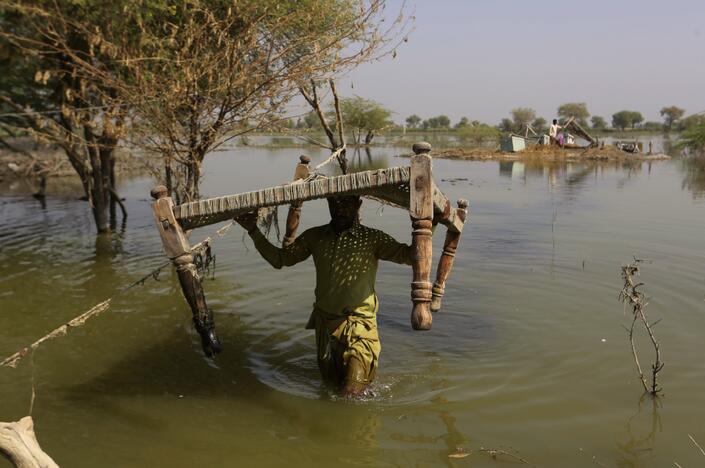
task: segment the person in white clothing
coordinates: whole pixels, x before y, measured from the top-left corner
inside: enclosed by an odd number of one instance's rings
[[[557,144],[562,147],[564,144],[564,136],[561,132],[559,135],[558,130],[562,128],[558,123],[557,119],[553,119],[552,124],[549,129],[549,136],[552,144]]]

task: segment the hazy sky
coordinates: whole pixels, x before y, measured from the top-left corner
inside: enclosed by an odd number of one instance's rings
[[[401,122],[413,112],[425,118],[444,113],[455,122],[462,116],[495,124],[515,107],[531,107],[548,120],[553,118],[558,105],[565,102],[587,102],[590,113],[610,120],[613,113],[624,109],[640,111],[647,120],[660,120],[659,111],[663,106],[674,105],[685,108],[688,114],[705,110],[705,0],[592,0],[588,1],[524,0],[411,0],[406,9],[416,15],[415,30],[396,58],[363,65],[339,83],[340,93],[347,96],[355,94],[378,101],[395,112],[394,120]],[[389,0],[389,8],[399,8],[401,0]]]

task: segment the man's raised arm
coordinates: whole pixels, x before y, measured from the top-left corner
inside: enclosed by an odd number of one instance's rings
[[[381,260],[389,261],[400,264],[411,265],[411,247],[407,244],[401,243],[397,241],[391,236],[383,232],[379,231],[379,237],[376,252],[376,256]]]
[[[266,237],[262,234],[257,226],[257,213],[247,213],[235,219],[241,226],[246,229],[253,241],[256,249],[266,261],[276,269],[280,269],[284,266],[291,266],[304,260],[311,255],[311,251],[306,240],[306,232],[302,233],[293,243],[284,248],[277,247],[270,243]]]

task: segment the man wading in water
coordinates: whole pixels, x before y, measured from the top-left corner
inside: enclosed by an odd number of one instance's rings
[[[411,249],[409,245],[400,243],[381,231],[364,226],[359,223],[359,210],[362,200],[357,196],[328,197],[331,220],[329,224],[305,230],[290,246],[279,248],[271,244],[257,227],[257,217],[255,213],[248,213],[237,218],[237,222],[247,230],[260,254],[276,269],[297,264],[312,255],[316,270],[315,304],[306,328],[315,329],[319,369],[324,379],[340,388],[343,395],[350,396],[360,394],[374,379],[381,348],[377,329],[376,316],[379,306],[374,287],[379,259],[411,265]]]

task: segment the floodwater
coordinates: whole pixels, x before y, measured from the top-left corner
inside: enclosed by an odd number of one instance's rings
[[[376,284],[380,300],[381,367],[370,396],[356,403],[338,399],[321,385],[315,361],[313,333],[303,329],[313,301],[314,275],[312,261],[279,271],[269,268],[237,225],[215,243],[216,271],[204,284],[225,351],[214,360],[204,358],[174,274],[168,270],[123,294],[119,291],[165,261],[149,207],[150,179],[130,180],[121,185],[130,216],[122,234],[96,239],[86,204],[50,187],[44,208],[20,185],[4,189],[0,202],[0,358],[8,355],[99,302],[116,295],[108,312],[42,346],[15,369],[0,367],[0,421],[16,420],[32,411],[40,444],[60,465],[68,467],[315,466],[519,466],[524,462],[543,467],[630,467],[705,466],[705,457],[688,436],[705,446],[705,173],[703,165],[678,159],[648,164],[575,164],[548,166],[492,162],[434,161],[435,182],[452,199],[469,198],[471,211],[447,287],[443,310],[436,314],[431,332],[414,332],[409,325],[411,268],[382,263]],[[620,266],[634,257],[645,259],[640,279],[650,299],[646,312],[654,320],[665,366],[660,376],[664,394],[658,401],[642,396],[624,327],[631,316],[616,299],[621,286]],[[209,196],[251,190],[289,180],[300,149],[237,148],[208,158],[202,192]],[[362,221],[409,243],[411,230],[407,212],[365,201]],[[367,166],[406,165],[406,148],[384,148],[358,158]],[[304,204],[302,229],[327,222],[325,201]],[[640,332],[638,343],[643,366],[648,370],[653,354]],[[214,226],[193,231],[192,243],[214,233]],[[444,240],[441,228],[434,237],[434,264]],[[324,153],[313,152],[314,163],[324,159]]]

